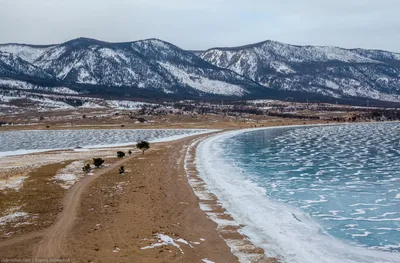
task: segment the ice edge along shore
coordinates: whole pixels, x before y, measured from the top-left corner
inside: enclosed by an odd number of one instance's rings
[[[226,222],[213,216],[208,207],[200,204],[201,208],[220,226],[225,224],[244,225],[239,231],[250,239],[252,243],[262,248],[268,256],[280,258],[284,262],[302,262],[335,263],[339,262],[348,263],[370,262],[393,263],[400,261],[400,255],[393,253],[369,250],[365,248],[353,246],[327,235],[319,224],[297,208],[293,208],[266,198],[265,193],[266,189],[262,188],[240,176],[240,171],[236,170],[231,166],[218,161],[219,157],[218,152],[222,150],[215,147],[215,143],[236,135],[259,130],[289,128],[312,127],[335,125],[358,125],[356,124],[322,124],[318,125],[304,125],[269,127],[229,131],[197,140],[190,145],[185,158],[185,169],[187,160],[194,159],[199,177],[205,182],[207,190],[200,192],[195,190],[196,182],[188,180],[200,200],[207,200],[210,193],[214,194],[222,205],[233,218],[235,222]],[[241,254],[236,254],[242,262],[250,262],[246,256]],[[190,151],[192,147],[196,147],[196,157],[191,156]],[[237,250],[234,243],[227,242],[233,252]]]

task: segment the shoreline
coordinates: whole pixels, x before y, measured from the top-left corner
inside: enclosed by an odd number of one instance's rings
[[[213,221],[217,224],[216,230],[230,248],[232,253],[239,259],[239,262],[254,262],[275,263],[279,263],[280,261],[279,255],[269,256],[266,255],[266,251],[254,242],[240,230],[244,227],[236,221],[226,209],[214,193],[207,188],[209,188],[206,182],[200,177],[197,164],[197,149],[201,143],[211,138],[222,136],[225,132],[212,135],[197,139],[190,144],[186,151],[184,165],[188,182],[196,196],[197,196],[200,209]]]
[[[183,164],[186,147],[195,139],[206,135],[193,135],[186,138],[168,142],[154,144],[152,148],[144,154],[136,154],[130,158],[123,158],[126,173],[121,177],[114,166],[97,170],[103,174],[95,178],[87,177],[79,181],[68,191],[63,201],[73,199],[72,206],[65,207],[51,226],[38,232],[26,232],[0,242],[0,258],[50,258],[68,259],[72,262],[204,262],[219,262],[223,260],[229,262],[238,262],[224,241],[215,230],[216,226],[199,207],[197,199],[187,181]],[[76,201],[74,191],[80,191],[83,195]],[[81,183],[89,180],[90,185]]]
[[[122,147],[135,147],[135,142],[128,142],[126,143],[120,143],[102,144],[94,145],[78,146],[82,148],[75,148],[67,147],[63,148],[45,149],[34,149],[22,150],[6,151],[0,152],[0,158],[4,157],[24,155],[43,153],[53,152],[72,151],[78,152],[104,149]],[[163,130],[168,131],[195,130],[199,131],[191,135],[199,135],[216,132],[221,130],[215,129],[115,129],[111,131],[117,130],[122,131],[126,130],[129,131],[154,131]],[[153,139],[148,141],[151,143],[158,143],[169,142],[181,139],[186,137],[189,135],[172,135],[159,139]],[[20,130],[18,131],[28,132],[32,131],[35,132],[39,132],[56,131],[60,132],[64,131],[67,132],[75,130],[64,129],[66,130]],[[100,131],[98,130],[92,130],[88,129],[87,131]],[[109,129],[104,129],[105,131],[109,131]]]
[[[264,129],[307,126],[362,124],[361,123],[294,125],[250,128],[220,131],[209,134],[194,135],[172,141],[157,143],[144,156],[138,155],[126,164],[127,177],[121,177],[112,171],[96,179],[83,193],[75,224],[67,239],[72,244],[67,246],[66,253],[74,253],[73,262],[83,262],[80,257],[88,261],[101,258],[127,263],[126,259],[143,260],[147,262],[180,262],[185,259],[193,263],[207,258],[210,262],[226,260],[217,255],[223,255],[232,262],[279,262],[279,256],[267,257],[262,249],[249,239],[241,229],[245,227],[234,221],[232,216],[228,214],[215,195],[204,192],[207,186],[199,176],[196,154],[198,143],[209,138],[232,132],[243,132]],[[179,246],[179,250],[173,243],[156,246],[161,238],[157,235],[167,235]],[[40,236],[32,235],[31,241],[27,242],[28,247],[40,241]],[[72,152],[71,155],[86,158],[85,152]],[[14,254],[6,254],[12,256],[18,255],[18,244],[13,244]],[[24,156],[9,156],[20,161]],[[50,150],[55,153],[62,153],[62,151]],[[174,255],[166,256],[165,251]],[[150,245],[151,249],[141,249]],[[46,156],[50,152],[38,155]],[[111,262],[102,260],[93,262]],[[111,151],[117,149],[101,149]],[[366,122],[371,125],[376,122]]]
[[[122,177],[118,176],[100,177],[82,197],[82,206],[78,214],[76,227],[68,239],[70,243],[69,250],[74,255],[73,259],[89,260],[101,257],[101,262],[207,262],[220,262],[222,258],[227,262],[237,262],[236,258],[215,230],[215,223],[208,219],[200,208],[191,188],[187,182],[183,164],[185,150],[192,141],[208,135],[197,135],[166,143],[157,144],[157,149],[150,150],[143,155],[136,156],[132,162],[124,164],[128,173]],[[114,180],[118,182],[116,188],[112,187]]]
[[[254,127],[251,128],[235,127],[224,128],[212,127],[178,128],[173,127],[169,128],[156,128],[130,127],[122,128],[115,125],[113,129],[100,128],[96,128],[89,126],[83,129],[64,129],[66,128],[58,129],[30,129],[0,130],[0,132],[7,132],[20,131],[27,132],[31,131],[35,132],[56,131],[77,131],[82,130],[89,131],[108,130],[112,131],[117,130],[121,131],[128,130],[143,131],[150,130],[166,130],[170,131],[177,130],[209,130],[195,134],[193,135],[198,135],[216,132],[218,131],[222,132],[233,131],[233,130],[242,131],[246,130],[250,131],[260,129],[264,129],[280,127],[301,127],[322,126],[341,125],[364,124],[387,123],[399,123],[400,121],[386,121],[378,122],[358,122],[350,123],[352,122],[338,123],[324,123],[320,122],[303,124],[294,124],[292,123],[285,125],[274,123],[270,126]],[[28,155],[32,154],[45,153],[56,151],[76,151],[76,152],[88,150],[94,150],[121,147],[133,146],[134,143],[127,143],[105,144],[86,146],[82,146],[82,148],[63,148],[45,149],[33,150],[35,149],[22,150],[8,151],[0,152],[0,158],[12,156]],[[184,138],[184,136],[178,135],[174,135],[160,140],[156,139],[149,142],[154,143],[159,143],[177,140]],[[14,152],[18,152],[15,154],[10,154]],[[22,126],[20,127],[24,128],[27,126]]]
[[[204,178],[207,168],[198,167],[202,165],[202,154],[211,160],[218,158],[214,153],[218,150],[210,147],[214,141],[223,140],[224,137],[229,137],[253,131],[273,129],[311,127],[359,124],[378,124],[375,122],[368,122],[364,123],[326,124],[304,125],[295,125],[236,130],[232,131],[222,132],[202,141],[197,147],[197,152],[195,160],[198,174],[202,174],[201,179],[204,184],[202,187],[206,190],[198,195],[200,199],[208,200],[206,194],[212,194],[229,214],[233,221],[239,226],[238,230],[244,235],[248,236],[250,241],[255,245],[265,250],[272,257],[276,257],[283,261],[285,257],[280,257],[288,253],[294,254],[287,249],[283,250],[282,243],[277,243],[275,249],[271,249],[271,243],[276,241],[273,235],[261,238],[259,234],[263,230],[257,227],[260,226],[262,221],[252,221],[259,210],[237,210],[238,202],[234,202],[235,197],[245,196],[246,192],[241,189],[237,189],[233,183],[226,185],[218,185],[218,179],[215,180],[209,178]],[[303,215],[298,209],[283,205],[278,202],[271,200],[267,202],[263,202],[265,198],[265,189],[240,177],[236,178],[233,174],[240,172],[220,163],[217,165],[213,163],[217,168],[212,169],[214,177],[222,178],[221,181],[229,182],[234,181],[238,185],[241,183],[249,186],[256,196],[260,196],[260,198],[251,199],[249,205],[255,203],[262,204],[263,207],[278,211],[286,208],[287,217],[293,216],[298,222],[297,226],[292,225],[287,229],[282,229],[290,232],[290,227],[292,227],[297,230],[302,228],[306,232],[313,232],[310,237],[315,239],[314,234],[319,235],[315,238],[322,242],[331,244],[325,248],[334,256],[342,253],[348,257],[348,262],[364,262],[365,257],[369,257],[374,262],[395,262],[399,259],[397,255],[389,252],[369,250],[365,248],[352,245],[344,241],[335,238],[328,240],[333,237],[329,236],[322,240],[317,237],[323,235],[318,232],[322,230],[321,226],[313,220]],[[299,257],[291,258],[285,258],[290,262],[304,262],[304,260],[312,262],[337,262],[338,258],[326,258],[322,261],[318,261],[325,255],[315,250],[313,254],[304,254],[299,261]],[[203,147],[210,151],[202,153],[201,144],[207,143],[211,144]],[[223,173],[230,174],[225,179],[222,175]],[[219,218],[212,218],[218,224]],[[220,224],[223,227],[226,222],[221,221]],[[246,204],[246,200],[238,203]],[[266,232],[270,231],[274,232],[273,227]],[[207,206],[203,210],[207,213]],[[212,166],[210,161],[207,167]],[[290,238],[285,241],[292,242]],[[306,244],[306,242],[302,242],[301,246]],[[296,217],[297,213],[301,220]],[[305,227],[303,223],[307,224],[310,223]],[[216,172],[221,169],[221,173]],[[384,122],[387,123],[395,123],[393,122]]]

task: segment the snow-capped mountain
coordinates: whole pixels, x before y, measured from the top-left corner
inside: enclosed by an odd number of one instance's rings
[[[153,94],[183,97],[201,97],[218,95],[223,96],[241,97],[255,92],[262,89],[260,85],[232,71],[216,67],[193,54],[164,41],[153,39],[124,43],[109,43],[87,38],[79,38],[59,45],[41,46],[31,46],[14,44],[0,45],[0,51],[9,52],[10,56],[16,57],[37,68],[42,70],[68,86],[72,86],[74,89],[97,94],[126,96],[125,94],[138,96],[142,95],[147,96]]]
[[[356,49],[351,50],[333,47],[295,46],[271,41],[235,48],[216,48],[205,51],[186,51],[172,44],[156,39],[150,39],[132,42],[110,43],[88,38],[79,38],[61,44],[44,46],[20,44],[0,44],[0,89],[21,90],[39,93],[45,93],[93,96],[111,98],[187,98],[199,98],[284,99],[290,97],[296,100],[309,100],[327,101],[338,100],[342,102],[361,101],[368,99],[387,102],[400,102],[400,54],[383,51]]]
[[[62,85],[62,82],[51,74],[14,54],[2,52],[0,50],[0,89],[25,90],[30,90],[38,92],[72,94],[77,94],[79,93]]]
[[[0,77],[6,78],[21,79],[31,79],[47,81],[54,81],[57,79],[53,75],[43,70],[24,60],[18,56],[13,54],[0,51]]]
[[[337,98],[365,98],[386,101],[400,102],[400,54],[377,50],[351,49],[345,49],[336,47],[300,46],[290,45],[272,41],[266,41],[256,44],[232,48],[214,48],[198,54],[201,58],[219,67],[229,69],[247,77],[270,89],[286,90],[312,93]]]

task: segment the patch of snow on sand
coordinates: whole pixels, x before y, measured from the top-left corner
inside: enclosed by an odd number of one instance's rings
[[[53,180],[60,181],[59,183],[62,188],[67,189],[68,189],[75,184],[75,183],[79,178],[82,174],[82,170],[81,170],[84,165],[85,164],[81,161],[75,161],[70,164],[64,168],[58,171],[57,175],[53,178]]]
[[[190,243],[185,240],[181,238],[177,239],[176,241],[187,245],[191,247],[192,248],[194,248]]]
[[[28,214],[24,212],[17,212],[1,217],[0,218],[0,225],[5,225],[5,224],[13,222],[19,220],[20,218],[24,218],[28,217]]]
[[[157,236],[159,240],[158,239],[158,243],[155,243],[149,246],[144,247],[140,248],[143,249],[141,250],[154,248],[158,247],[166,245],[166,246],[171,245],[175,246],[176,247],[180,250],[182,254],[184,254],[183,250],[180,247],[174,240],[174,239],[167,235],[162,234],[158,234]],[[177,241],[179,242],[178,239]]]
[[[207,263],[216,263],[212,261],[207,259],[207,258],[201,260],[204,262]]]
[[[5,179],[0,179],[0,191],[6,189],[13,189],[17,191],[22,187],[24,180],[28,177],[22,176],[15,176],[17,177],[12,177]]]

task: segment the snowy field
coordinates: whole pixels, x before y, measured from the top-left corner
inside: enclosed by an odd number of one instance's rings
[[[106,147],[125,146],[137,143],[137,141],[144,140],[152,142],[161,142],[174,140],[189,136],[208,133],[216,130],[202,129],[152,129],[134,130],[120,129],[118,130],[68,130],[46,131],[36,131],[31,130],[25,131],[10,131],[0,132],[0,156],[16,155],[50,150],[63,149],[71,149],[79,147],[86,148],[97,148]]]

